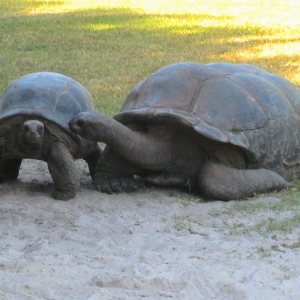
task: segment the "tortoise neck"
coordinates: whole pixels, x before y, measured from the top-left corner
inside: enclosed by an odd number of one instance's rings
[[[166,140],[166,136],[162,134],[157,134],[156,128],[147,132],[136,131],[130,128],[130,125],[126,126],[111,118],[106,124],[107,124],[104,134],[103,142],[107,144],[127,160],[143,167],[146,163],[147,168],[155,168],[155,165],[161,165],[167,163],[170,159],[170,144]]]

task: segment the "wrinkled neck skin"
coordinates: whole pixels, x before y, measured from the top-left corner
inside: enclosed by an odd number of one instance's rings
[[[157,134],[159,129],[154,126],[147,132],[135,131],[128,127],[123,125],[112,118],[99,113],[94,113],[91,117],[91,113],[88,119],[86,121],[86,125],[80,129],[75,130],[79,134],[83,136],[108,145],[126,159],[131,162],[137,164],[141,167],[155,169],[155,166],[161,166],[166,164],[170,164],[170,160],[172,160],[171,154],[170,143],[166,142],[169,138],[166,133]]]
[[[123,157],[132,162],[146,169],[168,168],[168,167],[173,161],[171,146],[172,132],[160,128],[159,124],[153,124],[147,128],[146,132],[134,130],[133,131],[132,126],[128,125],[128,127],[121,124],[113,119],[112,118],[109,125],[105,131],[105,135],[106,143],[116,151]]]

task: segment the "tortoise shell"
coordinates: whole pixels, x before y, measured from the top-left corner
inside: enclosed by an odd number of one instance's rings
[[[131,90],[120,111],[114,118],[124,124],[131,122],[176,121],[191,127],[200,134],[211,139],[224,143],[230,143],[246,150],[250,167],[257,165],[266,167],[283,164],[290,165],[300,163],[300,89],[287,80],[279,76],[272,74],[252,65],[242,64],[215,63],[211,64],[180,63],[163,67],[148,78],[138,84]]]
[[[74,80],[66,76],[57,73],[49,72],[38,72],[26,75],[10,83],[4,91],[0,101],[0,135],[3,135],[10,130],[18,120],[18,117],[22,116],[29,119],[36,119],[45,120],[58,125],[76,139],[78,139],[68,126],[68,122],[79,113],[93,110],[93,103],[89,92],[80,84]]]

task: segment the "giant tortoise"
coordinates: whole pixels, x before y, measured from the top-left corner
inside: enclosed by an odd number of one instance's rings
[[[92,178],[94,176],[96,163],[102,152],[96,142],[80,137],[70,130],[68,122],[80,112],[91,112],[93,108],[93,103],[89,93],[82,85],[70,78],[60,74],[49,72],[39,72],[26,75],[10,83],[4,91],[0,101],[0,181],[14,179],[18,177],[21,163],[24,158],[36,159],[46,161],[54,183],[53,198],[63,200],[74,198],[79,184],[79,176],[73,159],[82,158],[87,161]]]
[[[223,200],[243,198],[270,191],[283,189],[288,186],[287,182],[300,177],[300,90],[288,80],[248,64],[237,64],[217,63],[211,64],[179,63],[163,67],[133,88],[126,99],[119,114],[112,118],[96,112],[81,113],[70,122],[71,128],[81,136],[106,143],[107,147],[98,163],[94,183],[98,190],[108,193],[132,190],[137,187],[133,174],[138,175],[153,183],[160,185],[180,185],[198,189],[211,198]]]

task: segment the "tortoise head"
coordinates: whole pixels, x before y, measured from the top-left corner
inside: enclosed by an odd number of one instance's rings
[[[111,135],[110,124],[113,119],[101,113],[95,112],[81,112],[69,122],[69,126],[73,132],[80,135],[85,138],[97,141],[102,141],[103,143],[106,139],[106,135]]]
[[[22,140],[20,141],[21,143],[22,148],[25,148],[33,150],[34,149],[38,149],[42,147],[44,136],[44,124],[41,122],[37,120],[29,120],[24,122],[22,128],[19,130],[21,130],[21,134]]]

